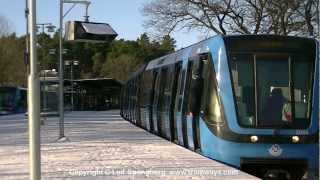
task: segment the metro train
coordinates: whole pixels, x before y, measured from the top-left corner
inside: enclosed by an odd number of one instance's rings
[[[221,162],[263,179],[319,179],[319,173],[319,43],[316,39],[299,37],[270,35],[242,35],[224,36],[218,35],[151,61],[135,72],[125,84],[122,89],[120,114],[123,118],[144,129],[175,143],[197,152],[207,157]]]
[[[10,86],[3,86],[1,87],[0,88],[0,115],[3,115],[17,113],[22,113],[26,112],[27,106],[27,90],[26,88]]]

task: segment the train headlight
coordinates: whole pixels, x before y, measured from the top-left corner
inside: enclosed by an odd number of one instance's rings
[[[292,142],[294,143],[298,143],[300,139],[298,136],[292,136]]]
[[[258,136],[251,136],[250,138],[251,142],[253,142],[254,143],[258,141]]]

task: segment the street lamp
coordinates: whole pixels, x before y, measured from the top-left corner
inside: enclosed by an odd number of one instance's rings
[[[25,64],[28,65],[29,63],[29,22],[28,18],[29,14],[29,9],[28,0],[25,0],[25,6],[26,4],[25,10],[26,26],[26,44],[24,56]]]
[[[56,26],[52,25],[52,23],[39,23],[35,24],[37,25],[37,30],[40,28],[42,28],[42,33],[45,33],[45,28],[47,28],[47,31],[50,33],[55,32],[55,30]]]
[[[73,112],[74,108],[74,85],[73,87],[74,79],[74,71],[73,67],[76,66],[80,65],[79,64],[79,61],[75,60],[71,60],[69,61],[65,61],[65,65],[68,66],[70,66],[70,80],[71,84],[70,82],[71,88],[71,109]]]
[[[45,85],[46,86],[45,80],[46,82],[46,66],[47,64],[45,63],[44,56],[45,54],[43,50],[42,53],[42,60],[43,64],[42,68],[42,73],[43,79],[41,88],[42,90],[42,105],[43,117],[45,120],[45,112],[47,108],[46,107],[47,102],[46,91]],[[47,28],[48,33],[56,32],[55,31],[55,26],[50,23],[38,23],[36,24],[37,30],[42,27],[42,34],[45,34],[45,28]],[[43,119],[41,122],[42,126],[44,123]],[[44,43],[43,41],[41,46],[43,48],[44,45],[43,44]]]
[[[88,8],[91,2],[86,0],[60,0],[60,22],[59,29],[60,27],[59,34],[59,116],[60,114],[59,121],[59,139],[57,140],[61,141],[68,140],[65,138],[64,131],[64,100],[63,93],[64,95],[64,90],[63,85],[64,87],[63,70],[63,65],[64,67],[63,60],[63,19],[72,9],[76,4],[84,4],[86,5],[86,9],[85,20],[88,21]],[[63,4],[66,3],[70,3],[74,5],[64,14],[63,13]]]
[[[111,26],[105,23],[94,23],[88,21],[88,8],[91,2],[87,0],[60,0],[60,20],[59,43],[59,112],[60,116],[59,121],[59,137],[59,141],[63,141],[67,140],[64,135],[64,115],[63,86],[63,56],[62,58],[63,52],[63,45],[62,41],[63,31],[63,19],[72,9],[76,4],[84,4],[86,7],[85,22],[79,22],[75,21],[72,23],[67,24],[67,31],[68,31],[66,40],[70,40],[70,35],[76,35],[76,36],[80,34],[80,38],[77,40],[88,42],[109,42],[113,40],[118,34],[113,30]],[[74,5],[63,15],[63,3],[70,3]],[[81,30],[72,32],[70,28],[73,24],[77,28],[76,24],[81,25]],[[73,39],[71,38],[72,41],[76,41],[78,38]],[[86,36],[86,34],[90,34],[90,36]]]
[[[40,140],[40,102],[39,95],[40,93],[38,71],[37,71],[36,36],[35,28],[36,26],[36,0],[29,0],[28,7],[26,11],[26,14],[28,18],[28,26],[30,37],[29,45],[30,59],[30,63],[29,67],[30,67],[28,79],[28,107],[29,141],[29,167],[30,179],[40,179],[41,175],[41,171]]]

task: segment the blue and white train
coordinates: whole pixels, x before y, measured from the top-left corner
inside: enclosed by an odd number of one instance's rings
[[[129,121],[151,132],[210,158],[232,166],[256,176],[265,179],[317,179],[319,174],[319,43],[315,39],[285,36],[267,35],[254,35],[222,36],[218,35],[173,53],[151,61],[135,73],[124,85],[122,92],[121,115]]]
[[[19,87],[11,86],[1,86],[0,89],[0,115],[3,115],[15,113],[23,113],[26,111],[27,107],[27,90],[28,89]]]

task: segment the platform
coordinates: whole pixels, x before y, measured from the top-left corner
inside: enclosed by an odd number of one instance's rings
[[[120,111],[105,111],[101,112],[74,112],[65,114],[65,133],[69,140],[66,142],[57,142],[58,132],[58,117],[47,117],[45,120],[45,125],[41,126],[42,179],[225,179],[242,179],[244,180],[256,178],[235,169],[202,156],[154,135],[147,132],[135,126],[124,120],[118,115]],[[0,116],[0,179],[28,179],[28,155],[27,132],[27,120],[23,113],[19,115]]]

